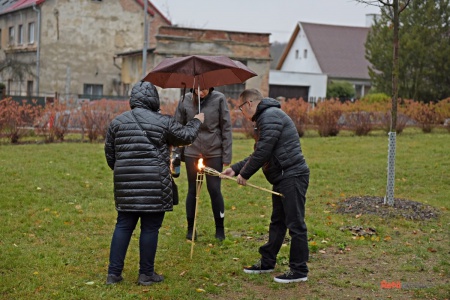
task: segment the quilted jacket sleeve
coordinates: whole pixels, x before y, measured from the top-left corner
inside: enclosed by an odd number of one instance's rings
[[[111,124],[108,129],[107,132],[104,149],[107,163],[111,170],[114,170],[115,158],[115,148],[114,143],[115,135],[113,131],[113,124]]]
[[[276,113],[268,113],[272,109],[268,109],[258,118],[257,125],[259,138],[255,144],[254,151],[244,166],[240,171],[240,174],[243,178],[248,179],[267,163],[271,160],[275,148],[280,138],[283,127],[282,119],[278,117]]]
[[[170,145],[175,146],[182,146],[191,144],[197,136],[201,125],[201,121],[195,118],[190,121],[184,126],[172,118],[170,118],[168,132],[168,141]]]

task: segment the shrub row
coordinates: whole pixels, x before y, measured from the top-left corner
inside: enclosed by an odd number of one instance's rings
[[[0,137],[6,138],[12,143],[18,143],[23,136],[31,134],[42,136],[45,142],[63,141],[67,133],[74,132],[81,134],[81,140],[87,139],[92,142],[100,139],[104,139],[108,125],[115,116],[129,109],[128,101],[120,101],[103,99],[82,104],[76,107],[70,103],[63,104],[58,102],[42,107],[35,103],[17,102],[7,98],[0,101]],[[373,130],[377,129],[390,130],[391,118],[391,103],[385,98],[380,101],[364,100],[343,103],[333,99],[325,101],[312,105],[300,99],[289,99],[280,101],[281,107],[293,120],[300,136],[303,136],[307,129],[316,129],[321,137],[336,136],[343,129],[352,131],[357,135],[366,135]],[[409,100],[400,101],[397,114],[397,133],[401,133],[406,126],[418,126],[426,133],[431,132],[435,126],[445,126],[450,132],[450,97],[437,103],[426,104]],[[249,137],[253,136],[254,130],[253,123],[246,119],[238,109],[238,100],[229,99],[231,119],[234,128],[243,132]],[[161,104],[162,113],[173,115],[178,102],[170,102]]]
[[[18,143],[19,139],[27,135],[35,134],[43,137],[45,142],[63,141],[66,134],[70,132],[77,132],[81,134],[81,141],[87,137],[91,142],[101,138],[105,138],[106,130],[112,119],[117,115],[129,109],[128,101],[115,101],[103,99],[103,100],[88,102],[76,107],[70,103],[53,103],[42,107],[34,102],[30,104],[25,101],[21,103],[14,101],[10,97],[0,101],[0,136],[7,139],[12,143]]]

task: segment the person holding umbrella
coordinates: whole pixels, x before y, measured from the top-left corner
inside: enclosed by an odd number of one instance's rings
[[[186,168],[188,183],[188,193],[186,199],[186,207],[187,229],[186,239],[192,240],[195,215],[196,199],[196,177],[198,170],[197,166],[199,158],[203,158],[203,164],[222,172],[224,164],[226,166],[231,163],[232,153],[232,128],[229,111],[226,98],[222,93],[215,91],[213,87],[205,88],[201,87],[193,89],[180,100],[175,113],[176,120],[182,124],[187,124],[200,111],[205,114],[207,118],[200,128],[200,131],[196,140],[191,145],[183,147],[185,149],[175,148],[173,156],[178,155],[184,160]],[[224,220],[225,215],[224,200],[221,191],[221,180],[219,177],[206,175],[207,190],[210,196],[215,224],[215,238],[221,241],[225,239]]]
[[[153,84],[142,81],[133,86],[129,103],[131,110],[123,113],[115,118],[110,124],[108,129],[104,148],[107,164],[114,172],[114,196],[117,213],[117,221],[111,242],[108,272],[106,284],[114,284],[123,280],[122,275],[126,253],[133,232],[140,218],[141,233],[139,240],[140,256],[138,285],[148,285],[163,281],[163,277],[155,272],[154,265],[158,241],[158,234],[166,211],[173,211],[173,186],[170,173],[170,146],[177,146],[190,144],[194,141],[204,120],[204,113],[195,114],[190,121],[182,125],[173,118],[159,113],[160,105],[158,92]]]
[[[239,108],[246,118],[256,123],[256,141],[253,152],[250,156],[226,169],[223,174],[227,176],[237,176],[237,184],[246,185],[248,179],[261,168],[266,178],[273,186],[273,191],[283,194],[283,196],[272,194],[272,210],[268,242],[259,248],[260,258],[256,264],[244,268],[244,273],[257,274],[272,272],[275,266],[278,253],[284,241],[287,229],[291,238],[289,265],[287,272],[274,278],[275,282],[284,283],[307,281],[308,268],[307,263],[309,254],[306,223],[304,219],[305,211],[306,194],[308,188],[310,171],[302,152],[299,136],[294,123],[288,115],[281,110],[281,105],[277,100],[270,98],[264,98],[257,89],[248,89],[241,93]]]

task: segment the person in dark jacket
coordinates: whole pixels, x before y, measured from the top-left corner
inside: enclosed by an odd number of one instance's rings
[[[115,118],[110,124],[107,133],[104,150],[108,165],[114,172],[114,192],[115,206],[118,213],[117,221],[111,243],[109,264],[106,284],[113,284],[123,280],[122,275],[124,261],[131,236],[139,219],[141,221],[139,274],[138,283],[142,285],[149,285],[153,283],[162,281],[163,277],[154,271],[154,262],[157,248],[158,234],[164,218],[165,212],[173,210],[173,202],[172,183],[170,171],[170,146],[180,146],[192,143],[197,136],[200,126],[204,119],[204,114],[198,114],[184,126],[171,117],[159,113],[160,105],[159,96],[155,86],[148,82],[140,82],[133,86],[129,103],[131,110],[123,113]]]
[[[214,90],[214,87],[209,89],[197,90],[192,91],[184,96],[184,100],[180,100],[179,104],[175,113],[175,117],[180,123],[185,124],[194,117],[199,110],[198,99],[200,95],[200,104],[201,112],[207,115],[207,119],[202,125],[198,137],[193,144],[184,148],[184,160],[186,168],[188,183],[188,193],[186,199],[187,234],[186,238],[191,241],[193,237],[193,227],[195,215],[196,199],[196,178],[198,170],[197,163],[200,158],[204,159],[203,164],[221,172],[223,168],[231,163],[232,151],[232,128],[229,111],[226,98],[223,94]],[[225,215],[224,200],[221,191],[221,177],[206,175],[206,179],[207,189],[210,196],[212,209],[215,222],[215,238],[221,241],[225,239],[224,220]],[[174,154],[180,154],[180,149],[175,149]]]
[[[294,123],[287,114],[280,109],[281,105],[277,100],[269,98],[263,98],[260,92],[254,89],[248,89],[241,93],[239,109],[243,112],[244,116],[256,123],[256,141],[253,152],[250,156],[226,169],[223,174],[229,176],[237,176],[237,184],[246,185],[246,181],[261,168],[266,178],[273,186],[273,191],[283,194],[283,198],[277,195],[272,195],[272,211],[268,242],[259,248],[260,258],[257,263],[244,269],[244,273],[256,274],[272,272],[276,264],[277,255],[282,245],[288,228],[291,239],[289,265],[290,269],[284,274],[274,278],[275,282],[285,283],[306,281],[308,272],[307,264],[309,253],[307,239],[307,229],[304,218],[305,212],[306,193],[308,188],[310,171],[302,153],[299,136]]]

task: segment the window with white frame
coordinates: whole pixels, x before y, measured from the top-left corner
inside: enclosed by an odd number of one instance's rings
[[[33,81],[29,81],[31,80],[27,81],[27,90],[26,95],[28,96],[32,96],[33,92]]]
[[[23,43],[23,25],[21,24],[19,25],[18,26],[18,40],[17,38],[18,45],[22,45]]]
[[[9,44],[12,45],[14,44],[14,40],[15,32],[14,27],[9,27]]]
[[[103,85],[97,84],[84,84],[84,94],[87,95],[92,95],[99,96],[103,95]]]
[[[306,49],[304,49],[303,56],[306,60],[308,54],[308,50]]]
[[[32,22],[28,24],[28,42],[29,44],[33,44],[35,41],[35,24],[36,23]]]

